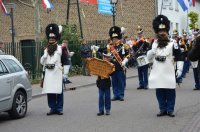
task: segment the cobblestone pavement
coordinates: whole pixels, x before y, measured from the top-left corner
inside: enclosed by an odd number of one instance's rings
[[[11,120],[7,114],[0,114],[0,131],[5,132],[122,132],[120,131],[127,132],[199,132],[200,102],[200,91],[193,91],[193,85],[194,81],[191,72],[184,81],[180,88],[177,88],[177,94],[175,112],[176,116],[175,118],[171,118],[167,116],[158,118],[156,115],[158,111],[158,106],[154,90],[137,90],[138,82],[138,78],[131,78],[127,79],[127,87],[125,95],[125,101],[123,102],[118,101],[112,102],[111,115],[98,117],[96,114],[98,111],[98,90],[95,85],[90,85],[83,87],[78,88],[72,91],[66,91],[65,94],[64,115],[62,116],[55,115],[51,116],[46,116],[46,114],[49,110],[47,102],[46,96],[38,96],[32,100],[29,104],[27,115],[25,118],[17,120]],[[90,81],[92,77],[88,77],[87,81]],[[94,80],[96,79],[94,76]]]

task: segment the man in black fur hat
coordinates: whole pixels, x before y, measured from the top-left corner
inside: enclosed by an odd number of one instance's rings
[[[113,101],[117,100],[124,101],[124,97],[125,83],[126,79],[124,71],[125,66],[126,68],[126,63],[128,62],[129,54],[129,47],[127,44],[123,44],[121,40],[122,39],[122,35],[120,27],[114,26],[115,27],[111,27],[109,31],[109,34],[112,41],[107,47],[108,54],[110,52],[111,52],[113,56],[113,60],[111,61],[115,66],[115,71],[112,75],[112,84],[113,92],[114,96],[112,100]]]
[[[167,115],[171,117],[174,117],[174,110],[176,94],[175,87],[176,89],[176,78],[180,77],[182,73],[183,65],[183,57],[181,56],[181,52],[178,43],[174,41],[169,39],[168,34],[170,27],[170,22],[166,16],[162,15],[158,15],[153,21],[153,28],[156,34],[157,39],[156,39],[152,45],[152,49],[151,50],[147,52],[147,58],[153,63],[149,78],[149,88],[152,89],[156,89],[156,95],[158,102],[160,111],[157,115],[158,117]],[[174,62],[176,62],[176,68],[175,70]]]
[[[194,40],[194,44],[192,44],[192,47],[190,51],[189,50],[189,55],[188,56],[191,61],[195,61],[200,60],[200,30],[198,29],[197,28],[194,32],[196,33],[194,33],[195,39]]]
[[[47,115],[51,115],[55,114],[62,115],[63,113],[63,95],[62,70],[62,66],[61,61],[62,49],[60,45],[59,47],[57,42],[60,38],[60,35],[61,31],[59,31],[59,28],[57,24],[49,24],[46,28],[46,36],[48,40],[48,44],[46,50],[45,48],[44,54],[41,58],[41,63],[44,67],[45,73],[44,77],[44,81],[42,93],[46,93],[47,94],[48,104],[50,108],[50,110],[47,114]]]
[[[190,61],[191,59],[191,63],[193,70],[195,84],[195,88],[192,90],[200,90],[200,86],[199,73],[200,75],[198,68],[200,57],[200,31],[199,29],[195,29],[193,33],[194,37],[194,38],[191,43],[192,48],[191,49],[189,52],[188,57]]]

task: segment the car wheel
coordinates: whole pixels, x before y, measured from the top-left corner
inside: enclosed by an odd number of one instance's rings
[[[12,108],[9,112],[10,117],[15,119],[22,118],[26,115],[27,109],[27,98],[25,94],[21,91],[17,91],[15,94],[13,101]]]

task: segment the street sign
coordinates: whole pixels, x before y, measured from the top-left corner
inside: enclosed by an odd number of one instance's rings
[[[113,6],[110,2],[110,0],[98,0],[98,13],[102,14],[113,15],[113,14],[112,10]]]

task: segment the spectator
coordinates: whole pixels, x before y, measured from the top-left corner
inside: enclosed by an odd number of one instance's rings
[[[87,42],[83,39],[82,39],[80,48],[82,61],[82,74],[85,76],[90,76],[90,74],[86,66],[87,60],[87,59],[91,57],[91,49],[89,45],[85,43]]]
[[[69,71],[71,64],[71,57],[73,56],[74,52],[70,52],[68,46],[68,41],[67,40],[63,40],[62,45],[62,54],[63,54],[61,58],[62,64],[63,64],[64,72],[63,76],[64,82],[65,84],[70,83],[72,82],[70,81],[69,81],[68,77]]]

